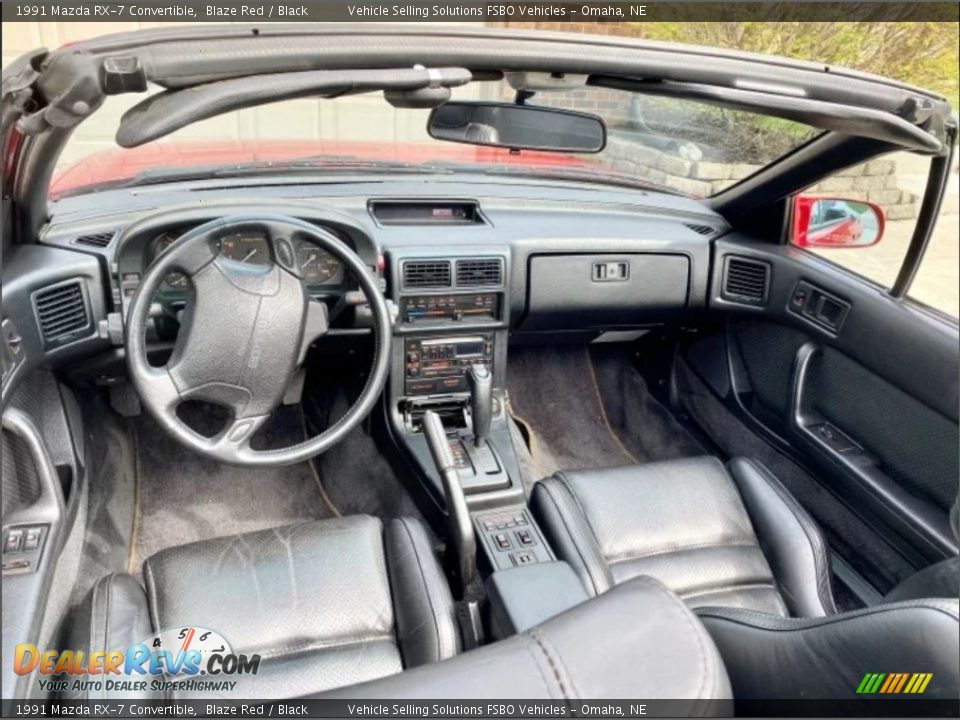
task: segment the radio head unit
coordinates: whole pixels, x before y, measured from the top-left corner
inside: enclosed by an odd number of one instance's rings
[[[492,333],[479,333],[474,335],[453,337],[414,337],[405,340],[405,387],[407,395],[423,395],[468,391],[466,369],[474,363],[481,362],[493,370],[494,341]]]

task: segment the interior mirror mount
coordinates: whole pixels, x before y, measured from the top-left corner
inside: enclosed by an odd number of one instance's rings
[[[873,246],[881,240],[885,226],[885,214],[881,207],[873,203],[851,199],[798,195],[794,201],[793,223],[791,243],[800,247],[837,248],[859,248]]]
[[[594,115],[554,108],[494,102],[449,102],[432,110],[428,123],[428,133],[432,138],[454,142],[514,149],[587,153],[601,152],[606,145],[606,126],[602,119]]]

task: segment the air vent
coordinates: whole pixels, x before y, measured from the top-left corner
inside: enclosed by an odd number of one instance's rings
[[[33,297],[33,303],[43,339],[48,347],[66,344],[89,330],[91,323],[85,294],[80,281],[72,280],[37,291]]]
[[[480,225],[486,224],[475,201],[441,201],[400,201],[374,201],[370,203],[370,211],[376,220],[383,226],[404,225]]]
[[[766,303],[769,283],[770,266],[764,262],[737,257],[728,257],[725,262],[723,280],[722,297],[727,300],[744,304],[755,305],[762,305]]]
[[[710,236],[714,235],[717,231],[716,227],[711,226],[696,224],[685,224],[688,228],[701,235],[706,236]]]
[[[427,289],[439,289],[451,287],[451,265],[450,261],[432,260],[405,261],[402,265],[403,286],[408,289],[414,288]]]
[[[456,261],[456,283],[459,288],[474,287],[494,287],[502,285],[502,260],[498,258],[481,258],[477,259],[464,259]]]
[[[75,237],[74,244],[98,248],[104,248],[109,245],[116,233],[114,231],[106,232]]]

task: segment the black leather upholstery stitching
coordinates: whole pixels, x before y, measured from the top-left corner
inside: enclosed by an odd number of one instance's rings
[[[831,583],[828,550],[818,527],[806,511],[775,476],[763,465],[751,459],[746,459],[747,463],[757,471],[760,476],[774,491],[795,517],[806,537],[811,547],[817,579],[817,593],[826,614],[836,614],[837,610],[833,596]]]
[[[558,667],[553,658],[544,645],[538,632],[534,631],[529,634],[543,655],[546,659],[549,666],[560,689],[562,695],[564,699],[571,699],[571,695],[568,692],[562,678]]]

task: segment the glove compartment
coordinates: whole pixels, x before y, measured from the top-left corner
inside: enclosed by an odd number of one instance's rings
[[[520,330],[556,330],[601,329],[633,327],[662,322],[665,315],[682,312],[688,305],[690,277],[690,261],[686,255],[651,253],[555,254],[530,256],[529,264],[526,312],[519,326]]]

